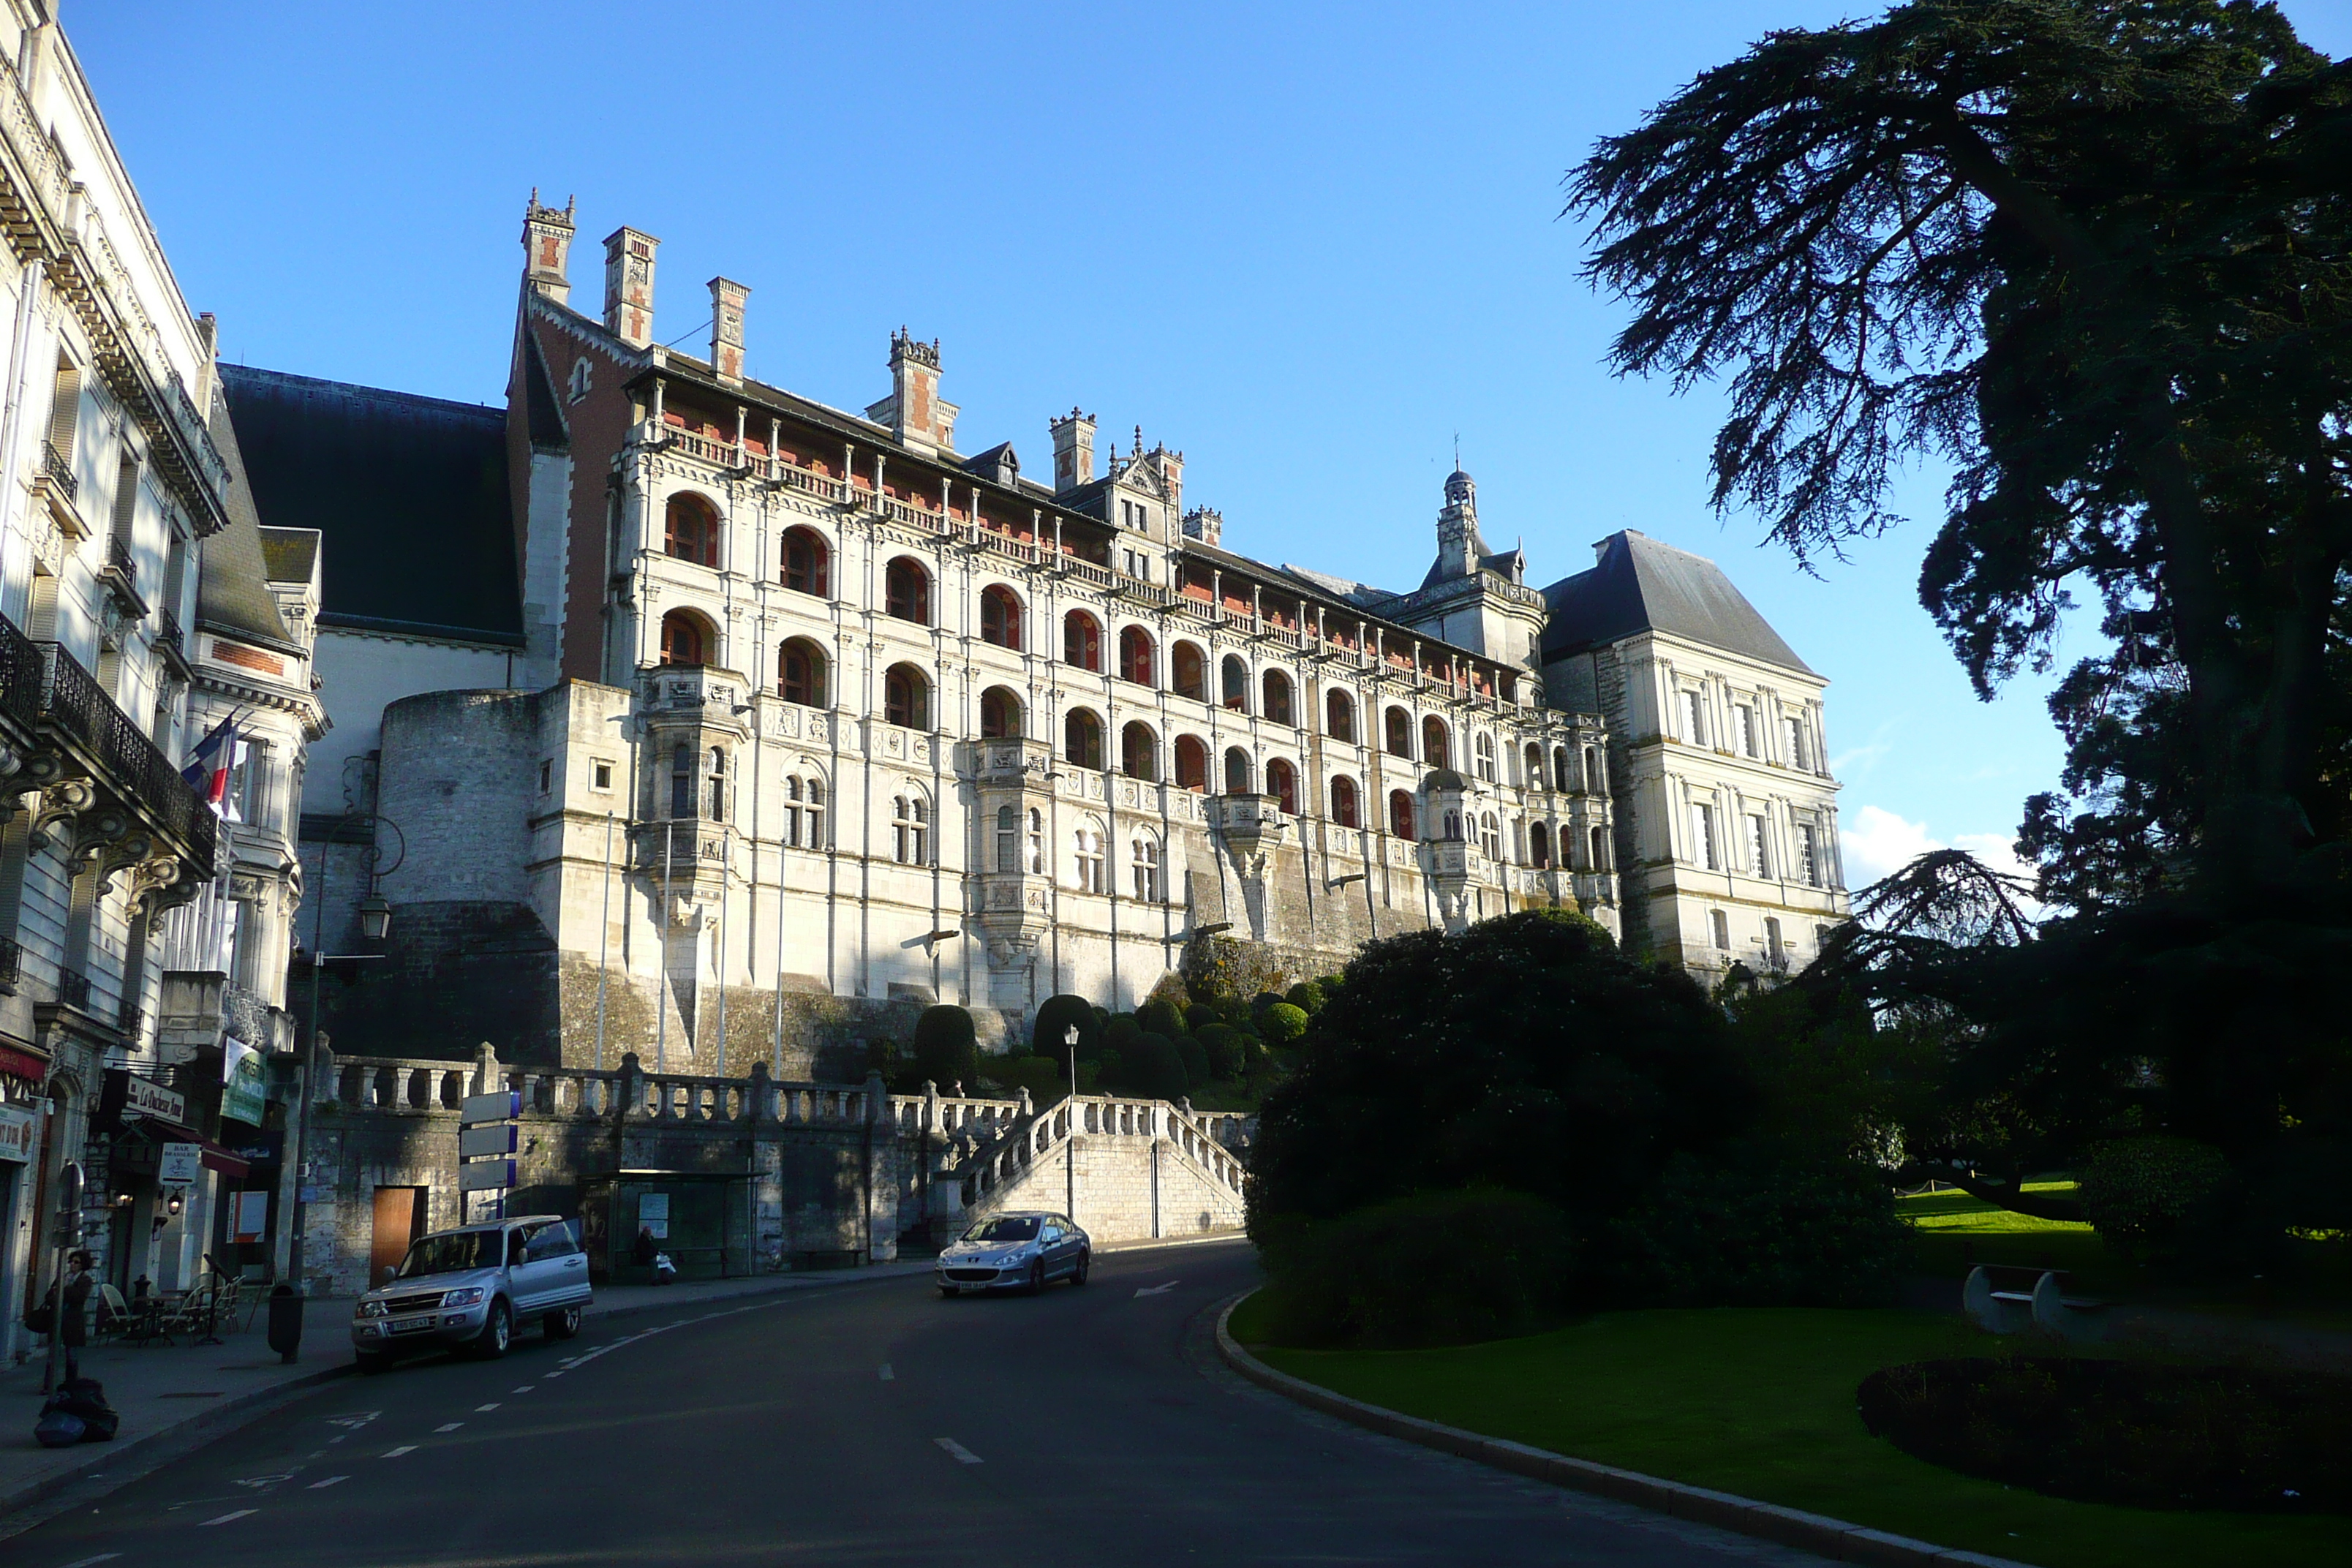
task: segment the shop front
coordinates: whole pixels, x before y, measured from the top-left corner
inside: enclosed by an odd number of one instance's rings
[[[100,1276],[131,1301],[149,1292],[177,1293],[203,1284],[208,1269],[233,1278],[243,1270],[218,1250],[224,1234],[223,1194],[245,1185],[251,1168],[247,1160],[192,1123],[206,1119],[176,1089],[119,1068],[107,1070],[89,1140],[89,1171],[94,1194],[102,1194],[106,1214]]]

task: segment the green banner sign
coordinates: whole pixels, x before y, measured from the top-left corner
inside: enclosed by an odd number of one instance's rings
[[[266,1087],[262,1053],[233,1038],[224,1038],[224,1086],[221,1103],[221,1116],[258,1129],[263,1124]]]

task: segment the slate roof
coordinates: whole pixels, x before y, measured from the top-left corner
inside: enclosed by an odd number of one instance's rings
[[[318,529],[324,539],[321,626],[348,626],[520,644],[522,624],[508,482],[505,410],[240,366],[222,365],[223,384],[248,472],[253,502],[274,528]]]
[[[1598,545],[1599,560],[1593,568],[1555,583],[1543,591],[1550,612],[1542,657],[1549,660],[1612,643],[1646,629],[1665,632],[1737,654],[1811,674],[1811,670],[1713,562],[1630,530],[1611,535]]]
[[[269,581],[276,583],[308,583],[312,574],[317,559],[320,537],[317,530],[264,527],[260,531],[261,549]]]
[[[204,541],[200,550],[196,615],[200,622],[287,648],[295,647],[272,595],[254,492],[226,398],[215,398],[208,424],[226,472],[225,498],[228,521],[221,531]]]

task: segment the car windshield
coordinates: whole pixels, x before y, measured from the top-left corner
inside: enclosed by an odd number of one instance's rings
[[[1035,1240],[1040,1227],[1040,1221],[1034,1216],[994,1218],[976,1225],[965,1233],[963,1239],[973,1242],[991,1243],[1005,1243]]]
[[[501,1232],[495,1230],[454,1232],[425,1237],[412,1245],[395,1277],[403,1279],[498,1266],[500,1260]]]

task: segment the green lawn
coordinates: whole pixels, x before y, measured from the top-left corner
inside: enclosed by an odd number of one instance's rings
[[[1897,1198],[1897,1211],[1914,1226],[1916,1257],[1921,1272],[1941,1278],[1964,1278],[1977,1263],[2069,1270],[2077,1290],[2110,1295],[2142,1294],[2149,1288],[2144,1269],[2110,1256],[2088,1224],[2041,1219],[2007,1211],[1953,1189]],[[2028,1192],[2072,1192],[2072,1183],[2028,1183]]]
[[[1549,1334],[1423,1352],[1301,1352],[1253,1346],[1273,1366],[1373,1404],[1554,1451],[1822,1513],[1935,1542],[2058,1568],[2145,1568],[2242,1563],[2289,1568],[2352,1563],[2352,1521],[2213,1513],[2161,1513],[2064,1501],[1958,1476],[1910,1458],[1864,1432],[1853,1407],[1855,1384],[1877,1366],[1932,1356],[1992,1352],[2000,1343],[1953,1317],[1902,1311],[1786,1309],[1636,1311],[1601,1314]],[[1235,1337],[1250,1342],[1252,1302],[1234,1314]]]

